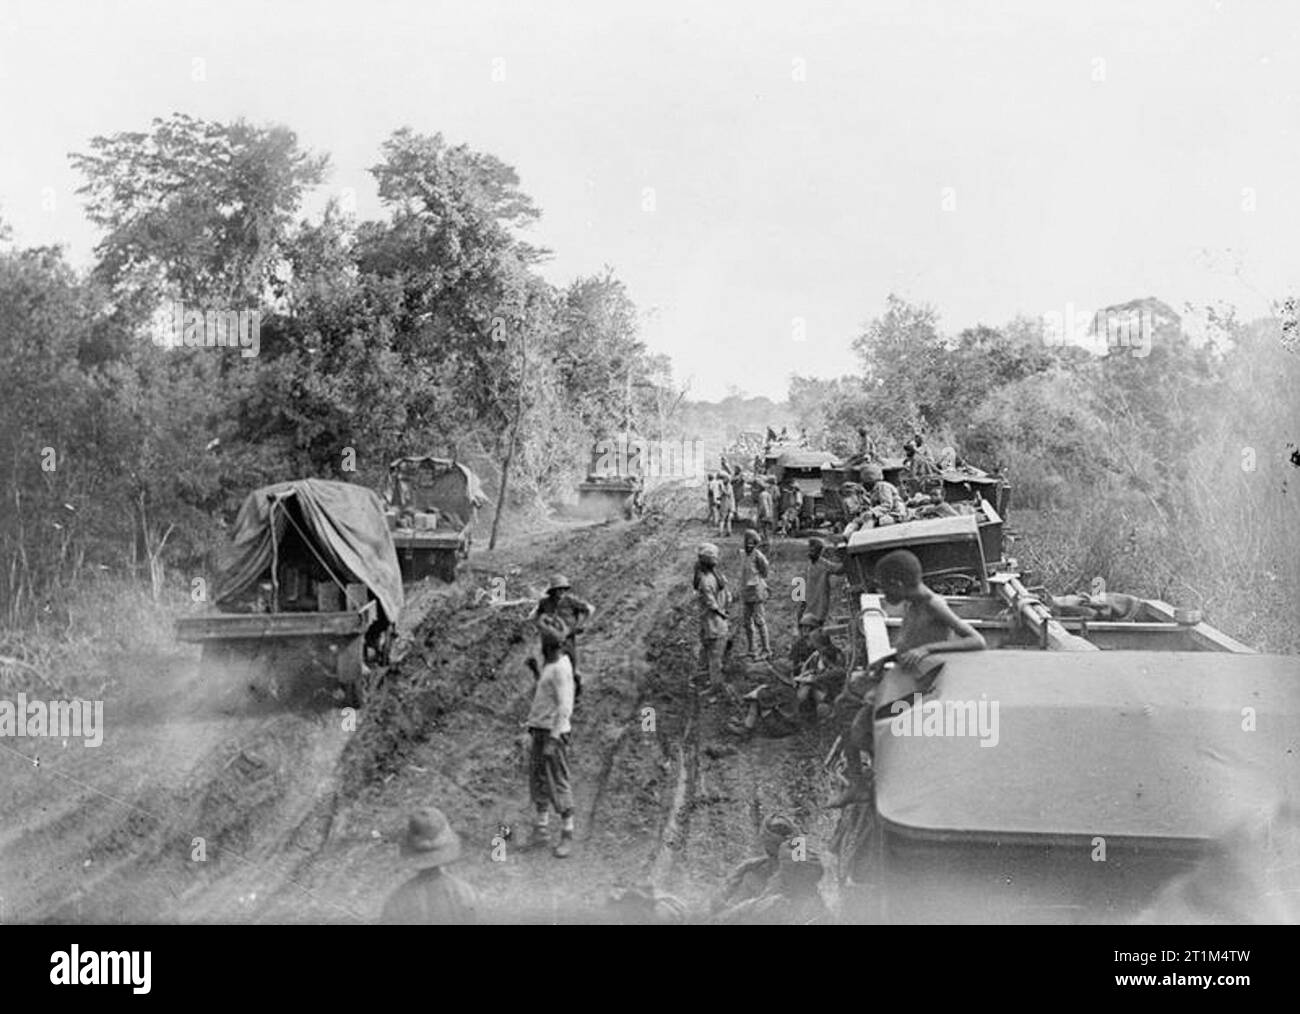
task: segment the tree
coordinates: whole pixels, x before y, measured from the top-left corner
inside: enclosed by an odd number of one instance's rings
[[[889,294],[885,314],[872,320],[851,345],[862,363],[863,408],[870,417],[885,419],[890,430],[900,434],[923,430],[939,422],[943,414],[943,372],[946,344],[937,329],[937,313],[932,307],[911,305],[896,295]]]
[[[530,297],[530,266],[544,253],[514,235],[540,215],[530,199],[519,189],[517,173],[494,157],[447,144],[440,134],[424,136],[405,128],[394,133],[383,145],[383,160],[371,170],[378,183],[381,201],[393,212],[389,223],[365,223],[358,232],[358,270],[393,283],[400,291],[400,314],[394,322],[394,349],[407,365],[426,375],[428,397],[408,410],[417,429],[437,422],[445,429],[480,427],[499,436],[508,430],[512,400],[502,388],[502,379],[510,375],[508,343],[503,338],[512,320],[517,320]]]
[[[74,538],[84,520],[88,493],[97,475],[94,453],[77,421],[94,394],[78,366],[77,349],[88,333],[90,295],[55,248],[0,252],[0,391],[0,484],[5,504],[0,510],[0,545],[3,549],[4,582],[0,586],[0,604],[9,623],[34,607],[47,588],[76,570]]]
[[[87,179],[78,192],[85,197],[88,218],[106,232],[96,248],[96,277],[106,282],[118,299],[140,298],[148,303],[163,295],[199,304],[213,303],[223,307],[261,303],[283,259],[284,238],[306,189],[322,181],[328,158],[301,151],[293,133],[283,125],[257,129],[241,120],[227,125],[178,113],[167,120],[154,119],[152,132],[125,132],[90,140],[90,154],[73,154],[70,161]]]
[[[633,425],[633,390],[645,369],[645,346],[639,341],[636,308],[610,267],[606,266],[602,274],[575,279],[560,295],[552,355],[566,393],[576,407],[584,426],[601,437]]]

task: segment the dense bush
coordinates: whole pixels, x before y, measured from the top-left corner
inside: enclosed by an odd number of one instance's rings
[[[210,122],[178,114],[144,132],[94,138],[74,163],[83,174],[87,214],[104,231],[89,275],[77,276],[57,250],[0,248],[0,495],[0,618],[11,627],[31,619],[92,568],[136,573],[160,596],[169,570],[193,575],[205,569],[243,495],[261,484],[309,475],[381,486],[389,460],[410,452],[452,455],[477,467],[494,499],[508,462],[510,501],[523,509],[574,485],[595,439],[629,426],[662,428],[673,391],[667,361],[648,355],[637,335],[637,310],[610,270],[556,290],[535,271],[547,253],[526,242],[527,228],[539,215],[512,169],[492,156],[403,129],[390,136],[373,171],[388,218],[358,223],[332,201],[318,222],[297,219],[303,196],[324,181],[329,160],[300,149],[291,130]],[[243,348],[161,348],[155,339],[178,303],[186,310],[256,310],[261,315],[257,356]]]

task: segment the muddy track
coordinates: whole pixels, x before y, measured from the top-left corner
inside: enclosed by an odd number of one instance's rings
[[[689,684],[695,667],[697,618],[690,580],[695,545],[710,534],[696,513],[696,494],[668,490],[649,517],[508,540],[495,553],[477,552],[457,585],[417,588],[403,653],[380,678],[354,729],[338,709],[211,698],[210,688],[197,685],[193,659],[160,659],[100,756],[63,757],[10,791],[16,820],[0,827],[0,869],[27,871],[0,884],[8,921],[351,922],[373,920],[387,893],[409,872],[398,860],[396,844],[409,810],[429,803],[443,808],[464,839],[460,873],[483,893],[488,918],[500,921],[586,920],[598,916],[611,888],[650,881],[700,911],[730,866],[752,853],[757,825],[769,812],[784,811],[800,821],[820,849],[829,836],[819,765],[826,746],[816,728],[783,740],[729,741],[721,729],[738,711],[726,703],[704,704]],[[569,861],[521,849],[530,817],[523,724],[533,687],[523,660],[535,649],[526,604],[559,570],[599,609],[578,643],[585,690],[575,717],[572,756],[578,819],[577,850]],[[784,542],[771,553],[777,574],[768,613],[776,652],[788,650],[795,608],[781,590],[801,568],[802,546]],[[740,533],[723,542],[723,571],[738,578]],[[754,684],[737,656],[728,669],[742,691]],[[196,837],[207,847],[203,862],[192,857]],[[507,605],[488,604],[494,588]]]

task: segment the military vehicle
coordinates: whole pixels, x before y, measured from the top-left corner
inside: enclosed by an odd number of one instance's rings
[[[300,678],[316,672],[338,686],[346,705],[357,707],[363,703],[368,665],[386,665],[404,596],[396,552],[378,495],[360,485],[307,478],[264,487],[249,494],[241,506],[213,595],[216,611],[175,621],[176,639],[202,645],[200,673],[206,678],[234,681],[277,696]]]
[[[774,461],[769,473],[780,490],[791,484],[797,485],[803,495],[799,527],[806,529],[815,528],[826,521],[823,506],[823,471],[829,468],[833,469],[842,464],[832,453],[824,451],[812,451],[800,448],[784,450]],[[782,497],[782,502],[778,508],[778,513],[784,510],[786,498]]]
[[[388,482],[384,495],[387,504],[385,514],[392,535],[404,581],[411,582],[433,575],[448,583],[454,582],[459,563],[468,557],[472,542],[472,530],[479,508],[488,501],[477,477],[466,465],[450,459],[427,456],[409,456],[390,462]]]
[[[647,445],[645,441],[627,434],[598,440],[592,447],[589,471],[586,480],[578,485],[578,512],[583,516],[595,518],[612,518],[621,516],[629,520],[644,512],[644,479],[648,461]]]
[[[962,513],[972,512],[977,520],[987,562],[991,565],[1002,559],[1005,519],[1003,511],[1008,501],[1009,489],[1004,480],[983,473],[954,472],[936,473],[926,488],[937,492],[942,484],[944,504]],[[819,518],[838,531],[868,507],[871,481],[867,473],[872,463],[851,462],[823,468]],[[900,463],[877,463],[883,478],[903,491],[908,486]],[[913,514],[947,510],[943,505],[924,505],[910,509]],[[960,487],[949,492],[950,477],[952,482],[961,482]]]
[[[1000,516],[1006,518],[1010,503],[1011,488],[1006,478],[969,467],[939,470],[928,485],[941,487],[944,501],[949,503],[986,501],[995,507]]]
[[[966,515],[865,530],[850,536],[844,556],[855,621],[852,653],[855,678],[873,668],[882,675],[874,693],[873,800],[843,809],[831,846],[838,856],[847,918],[875,922],[1115,922],[1137,919],[1172,879],[1190,871],[1228,829],[1297,798],[1300,787],[1300,658],[1257,653],[1188,612],[1148,598],[1130,621],[1055,618],[1044,601],[1023,585],[1012,561],[988,562],[976,517]],[[931,683],[890,661],[903,615],[878,593],[872,572],[880,556],[902,546],[919,556],[927,584],[986,638],[990,651],[940,655],[945,665]],[[836,748],[826,764],[835,773],[843,759]]]

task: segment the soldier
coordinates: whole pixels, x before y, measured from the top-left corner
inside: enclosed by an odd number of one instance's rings
[[[759,897],[770,880],[778,871],[781,845],[788,840],[799,835],[799,829],[790,818],[775,814],[768,817],[761,827],[759,839],[764,855],[744,861],[732,870],[719,893],[710,903],[710,912],[715,915],[730,907]]]
[[[769,545],[775,518],[775,510],[770,484],[761,478],[758,483],[757,505],[756,518],[763,545]]]
[[[473,924],[477,921],[478,895],[470,885],[444,870],[445,866],[459,857],[461,842],[441,811],[432,807],[411,815],[401,849],[402,858],[420,870],[416,875],[399,886],[386,901],[379,922],[389,925],[458,925]]]
[[[737,518],[739,515],[739,507],[744,497],[745,487],[744,472],[737,466],[730,477],[730,484],[732,493],[733,505],[733,511]]]
[[[788,668],[784,662],[773,662],[767,668],[767,679],[760,685],[742,697],[745,707],[744,719],[731,719],[725,728],[729,734],[747,740],[757,731],[768,738],[780,738],[798,732],[800,719],[798,691]]]
[[[717,570],[719,555],[718,547],[711,543],[704,543],[697,549],[697,560],[693,583],[696,591],[700,614],[700,653],[697,679],[707,679],[709,694],[719,692],[723,686],[722,661],[728,638],[729,624],[727,611],[728,595],[725,577]]]
[[[903,450],[904,454],[903,466],[912,480],[919,481],[928,478],[934,474],[934,466],[928,455],[928,452],[922,453],[915,442],[919,437],[905,443]]]
[[[824,630],[817,630],[810,639],[813,651],[805,660],[798,675],[795,679],[799,712],[803,713],[808,701],[812,702],[816,718],[821,719],[829,717],[831,713],[830,703],[842,692],[847,674],[845,657]]]
[[[819,855],[796,835],[778,845],[775,868],[757,895],[730,905],[715,915],[716,921],[725,924],[808,925],[828,922],[830,914],[821,898],[818,886],[826,869]]]
[[[741,594],[743,613],[742,619],[750,658],[758,662],[771,657],[769,633],[765,613],[765,603],[769,596],[767,580],[770,568],[768,560],[758,548],[759,536],[754,529],[746,529],[744,536],[744,558],[742,564]],[[759,635],[760,651],[756,654],[754,650],[756,629]]]
[[[526,847],[537,848],[549,843],[549,815],[552,806],[561,817],[561,839],[552,853],[558,858],[567,858],[571,853],[574,830],[574,806],[568,757],[575,692],[574,670],[563,647],[567,626],[553,616],[543,616],[537,621],[541,633],[544,664],[535,688],[533,701],[526,723],[531,739],[530,762],[530,795],[535,811],[533,830]]]
[[[556,573],[551,578],[545,596],[539,600],[528,618],[536,624],[544,617],[553,617],[562,621],[568,630],[564,642],[564,648],[576,673],[578,666],[576,655],[576,635],[595,614],[594,605],[572,594],[569,580],[562,574]]]
[[[870,461],[878,460],[878,455],[875,441],[870,438],[864,426],[857,429],[858,441],[857,458]]]
[[[825,543],[819,538],[813,537],[808,540],[808,565],[805,572],[804,597],[798,607],[798,623],[801,635],[808,636],[823,626],[828,618],[831,602],[830,581],[832,576],[844,572],[842,563],[830,560],[824,555]]]
[[[736,503],[732,483],[723,481],[719,499],[719,509],[718,532],[719,536],[729,536],[732,532],[732,525],[736,511]]]
[[[781,499],[782,509],[780,522],[782,534],[787,535],[797,530],[799,526],[804,497],[801,489],[793,479],[788,479],[781,491]]]
[[[629,521],[636,517],[640,517],[644,514],[645,503],[644,480],[639,476],[631,476],[630,481],[632,490],[624,503],[624,518]]]
[[[844,530],[845,536],[861,529],[893,524],[907,520],[907,507],[897,487],[884,480],[881,468],[875,464],[869,464],[862,469],[862,479],[868,490],[867,496],[868,506]]]

